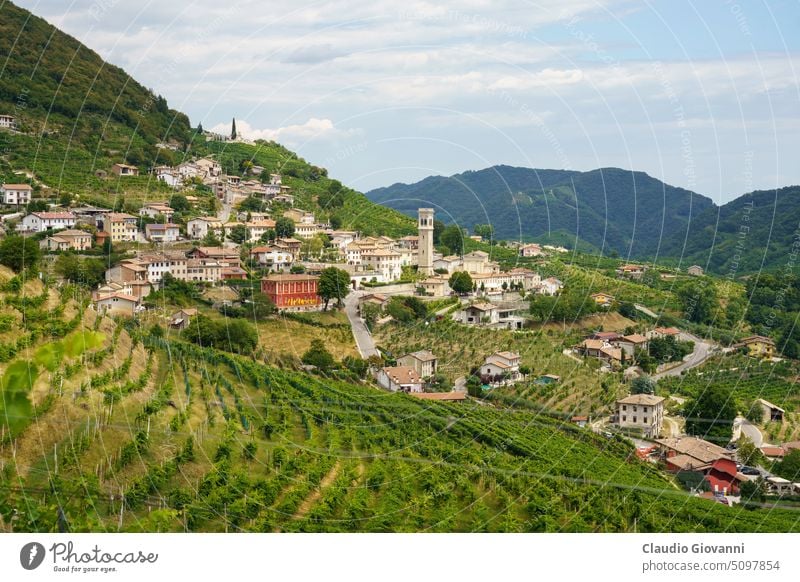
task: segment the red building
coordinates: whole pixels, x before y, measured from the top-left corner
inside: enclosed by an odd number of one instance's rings
[[[721,493],[727,495],[738,495],[740,480],[737,469],[736,464],[732,459],[721,459],[714,460],[711,466],[705,477],[712,491],[716,493]]]
[[[320,308],[322,302],[318,292],[318,276],[303,274],[272,274],[262,279],[261,286],[262,292],[269,296],[278,309],[299,310],[307,310]]]

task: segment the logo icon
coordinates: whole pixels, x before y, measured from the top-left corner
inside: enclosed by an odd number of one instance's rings
[[[39,567],[43,562],[46,553],[43,545],[37,542],[30,542],[23,546],[20,552],[20,562],[23,568],[27,570],[33,570]]]

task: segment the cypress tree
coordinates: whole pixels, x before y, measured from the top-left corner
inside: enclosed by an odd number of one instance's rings
[[[236,127],[235,118],[233,118],[232,122],[231,139],[234,140],[237,138],[237,132]]]

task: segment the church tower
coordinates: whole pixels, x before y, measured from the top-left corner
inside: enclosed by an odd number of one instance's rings
[[[418,272],[426,276],[433,276],[433,243],[434,221],[434,209],[430,208],[420,208],[418,211],[418,234],[419,238],[418,245]]]

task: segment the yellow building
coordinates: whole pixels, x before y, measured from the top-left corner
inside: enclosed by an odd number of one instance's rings
[[[775,343],[771,338],[763,336],[754,335],[743,339],[732,347],[742,349],[746,349],[748,355],[752,357],[767,358],[772,358],[775,353]]]

